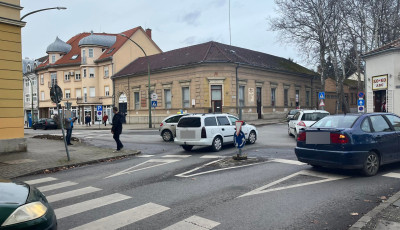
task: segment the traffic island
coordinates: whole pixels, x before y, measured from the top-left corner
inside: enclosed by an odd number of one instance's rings
[[[234,156],[231,158],[237,161],[245,160],[249,159],[247,158],[247,154],[243,154],[243,155],[238,154]]]

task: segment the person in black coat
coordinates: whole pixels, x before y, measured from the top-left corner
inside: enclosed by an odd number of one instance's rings
[[[120,135],[122,132],[122,123],[124,118],[119,112],[118,114],[118,109],[117,107],[113,107],[113,111],[114,115],[112,121],[112,127],[111,132],[113,135],[114,140],[115,140],[117,145],[117,149],[114,151],[112,152],[117,152],[121,150],[123,147],[123,145],[120,140]]]

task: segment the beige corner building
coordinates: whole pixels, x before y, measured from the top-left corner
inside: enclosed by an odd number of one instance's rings
[[[126,38],[118,34],[102,33],[89,33],[85,32],[76,35],[65,42],[57,37],[53,43],[48,45],[46,52],[48,55],[47,59],[37,67],[36,72],[39,78],[39,117],[44,118],[50,117],[60,112],[50,98],[50,88],[56,83],[63,91],[61,106],[65,108],[66,102],[71,103],[71,109],[73,116],[78,117],[80,123],[84,123],[87,115],[91,116],[91,123],[102,120],[102,115],[99,116],[99,105],[111,120],[114,92],[114,88],[113,83],[110,77],[115,73],[119,71],[131,62],[144,55],[140,48]],[[162,53],[161,49],[157,46],[151,38],[152,34],[150,29],[143,30],[141,26],[122,32],[122,33],[140,45],[143,49],[147,51],[148,55]],[[127,100],[122,97],[122,101]]]
[[[21,42],[21,28],[25,26],[25,22],[20,21],[20,12],[22,8],[19,0],[4,0],[0,2],[0,89],[0,153],[8,152],[25,151],[27,147],[24,135],[23,91]]]

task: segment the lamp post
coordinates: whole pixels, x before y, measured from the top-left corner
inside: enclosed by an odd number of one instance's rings
[[[148,72],[148,101],[149,119],[149,128],[152,128],[151,108],[151,94],[150,89],[151,91],[150,80],[150,67],[148,57],[146,53],[142,47],[137,43],[134,41],[129,37],[122,33],[118,35],[125,37],[132,42],[138,47],[141,49],[145,56],[147,62]]]
[[[50,8],[46,8],[33,11],[28,13],[21,17],[20,21],[21,19],[21,21],[26,17],[32,14],[43,11],[55,9],[60,10],[64,10],[68,8],[65,7],[54,7]]]

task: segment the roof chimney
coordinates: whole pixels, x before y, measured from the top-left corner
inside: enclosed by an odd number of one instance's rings
[[[149,38],[152,38],[152,33],[151,35],[152,30],[148,28],[147,27],[146,31],[145,31]]]

